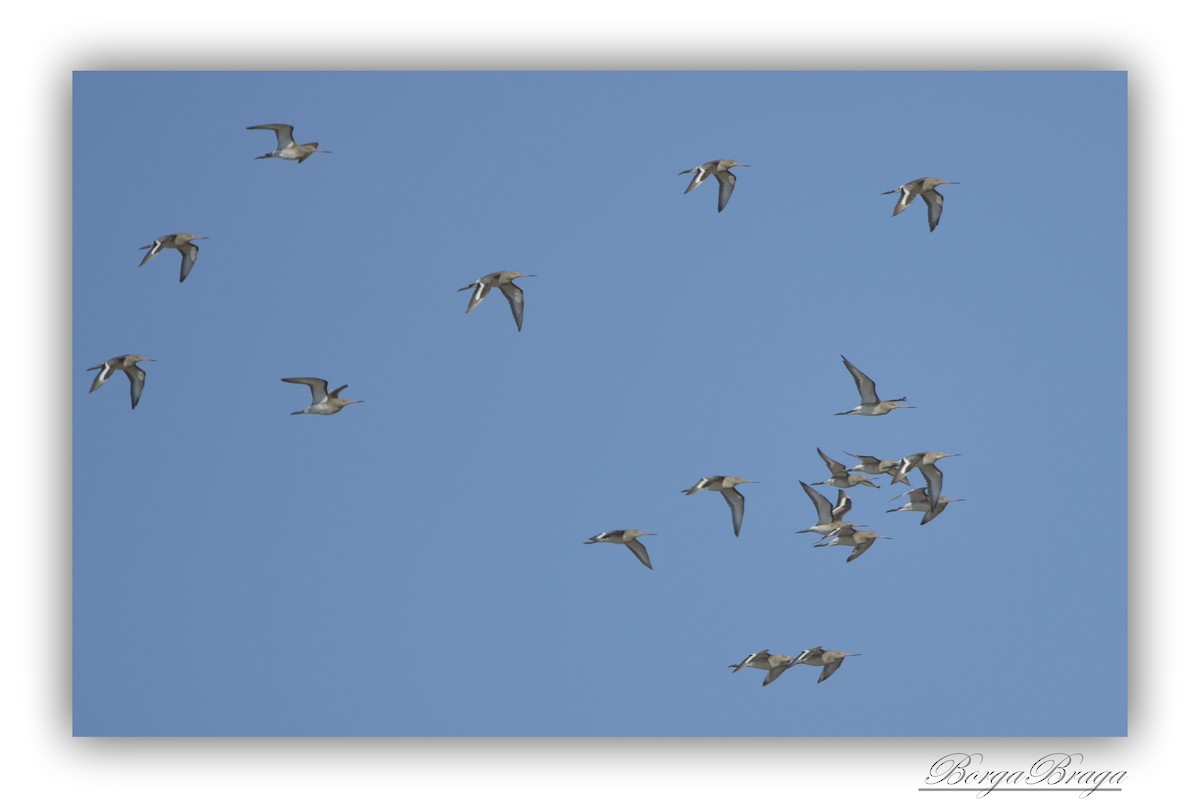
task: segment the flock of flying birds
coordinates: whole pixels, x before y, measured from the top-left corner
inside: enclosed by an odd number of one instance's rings
[[[796,534],[814,533],[822,537],[813,547],[848,546],[853,548],[845,562],[852,562],[865,553],[877,539],[890,539],[844,519],[853,505],[846,491],[855,486],[879,487],[870,479],[871,475],[890,475],[892,484],[910,484],[907,477],[914,469],[921,472],[927,486],[906,491],[908,503],[887,512],[914,511],[923,513],[922,526],[937,517],[953,499],[942,495],[943,474],[935,464],[941,459],[959,455],[940,452],[920,452],[895,460],[846,452],[859,460],[859,464],[849,468],[816,448],[831,475],[823,482],[800,483],[817,511],[817,522]],[[769,671],[761,684],[766,687],[792,666],[802,664],[823,667],[817,683],[824,681],[840,667],[844,659],[859,654],[814,647],[793,656],[771,653],[766,649],[750,654],[739,664],[730,665],[734,673],[746,667]],[[896,409],[914,407],[903,404],[906,398],[882,401],[878,398],[874,381],[842,355],[842,361],[854,379],[860,396],[860,405],[835,415],[883,416]],[[704,489],[718,490],[724,495],[732,511],[735,535],[739,533],[744,507],[744,499],[734,485],[748,481],[737,477],[707,477],[686,493]],[[832,486],[840,489],[836,505],[813,487]],[[643,550],[633,550],[645,564],[650,565]]]
[[[821,536],[815,547],[845,546],[854,547],[846,562],[852,562],[866,552],[877,539],[888,538],[844,520],[853,505],[845,490],[860,485],[877,488],[870,475],[891,475],[891,484],[910,484],[907,475],[915,469],[923,475],[927,486],[906,491],[907,503],[887,512],[910,511],[923,513],[922,526],[937,517],[953,499],[942,495],[943,475],[935,462],[958,454],[924,451],[893,460],[852,453],[860,463],[848,468],[816,448],[831,474],[824,482],[800,483],[817,511],[817,522],[797,534],[814,533]],[[822,667],[818,684],[834,673],[848,656],[860,655],[814,647],[792,656],[760,650],[729,666],[735,673],[745,667],[769,671],[762,684],[767,686],[790,667],[802,664]],[[459,289],[472,291],[466,312],[470,313],[495,287],[507,298],[518,332],[523,325],[524,293],[514,280],[536,276],[513,271],[490,273]],[[900,195],[892,216],[902,213],[918,195],[926,202],[930,232],[939,225],[944,199],[937,186],[956,182],[925,176],[883,193]],[[874,381],[842,356],[843,363],[853,378],[860,397],[860,405],[835,415],[884,416],[897,409],[910,408],[905,397],[880,401]],[[136,354],[116,356],[87,370],[99,370],[88,393],[96,391],[119,370],[130,380],[131,408],[137,408],[147,375],[137,364],[156,360]],[[687,194],[714,176],[718,183],[717,213],[725,210],[738,180],[730,169],[748,165],[725,159],[707,162],[678,174],[693,174],[683,194]],[[730,508],[735,538],[740,535],[745,506],[744,496],[736,489],[739,484],[758,483],[738,476],[705,476],[682,493],[689,495],[703,491],[720,493]],[[339,397],[346,385],[330,390],[326,380],[313,377],[293,377],[280,380],[309,387],[312,405],[291,414],[333,415],[352,404],[364,402]],[[200,249],[193,241],[208,238],[189,233],[165,234],[139,250],[147,250],[139,268],[169,247],[181,252],[180,283],[184,282],[194,267]],[[261,124],[246,128],[274,131],[278,148],[255,159],[278,158],[303,163],[316,152],[329,153],[314,142],[299,145],[293,138],[293,126],[286,124]],[[652,569],[649,553],[639,538],[656,534],[635,529],[603,531],[584,542],[624,544],[643,565]],[[836,506],[813,486],[833,486],[840,490]]]

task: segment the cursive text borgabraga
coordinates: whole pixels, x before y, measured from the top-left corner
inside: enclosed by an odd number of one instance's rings
[[[925,781],[927,785],[939,787],[943,790],[979,788],[978,797],[985,797],[993,791],[1020,791],[1041,790],[1062,791],[1079,790],[1081,797],[1089,796],[1098,789],[1119,790],[1118,786],[1126,776],[1126,771],[1106,771],[1086,770],[1081,767],[1083,754],[1051,753],[1038,758],[1027,770],[994,770],[982,768],[983,756],[979,753],[968,754],[959,752],[945,755],[934,762]]]

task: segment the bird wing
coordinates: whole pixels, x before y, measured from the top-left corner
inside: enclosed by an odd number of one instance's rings
[[[739,670],[749,665],[759,657],[768,654],[768,649],[764,649],[749,655],[739,664],[730,666],[735,673]]]
[[[139,264],[139,268],[142,266],[148,261],[160,252],[163,246],[165,238],[156,240],[148,246],[141,246],[141,250],[147,248],[149,249]]]
[[[733,173],[728,171],[715,173],[720,186],[718,201],[718,212],[720,213],[726,206],[733,192],[737,179]]]
[[[188,276],[198,255],[198,246],[191,243],[186,244],[178,248],[182,256],[182,260],[180,272],[180,282],[182,283]]]
[[[906,209],[913,199],[914,191],[911,185],[907,184],[898,189],[899,193],[899,198],[893,212],[894,217]]]
[[[841,665],[844,659],[838,659],[828,663],[823,667],[822,672],[818,680],[819,684],[833,674]]]
[[[131,408],[136,408],[141,396],[146,376],[144,371],[135,365],[124,370],[130,381],[131,387]]]
[[[635,539],[626,543],[626,545],[635,556],[648,568],[653,569],[648,553],[645,547],[642,543]]]
[[[694,173],[694,176],[685,190],[684,194],[688,193],[707,179],[711,174],[702,166],[689,170],[685,170],[678,174],[683,174]]]
[[[864,374],[847,359],[842,355],[843,363],[851,374],[855,381],[860,397],[861,401],[864,406],[877,405],[879,402],[874,381]]]
[[[831,473],[835,475],[846,472],[846,467],[840,463],[827,456],[818,447],[817,449],[818,453],[825,462]]]
[[[930,231],[933,232],[939,222],[943,207],[943,195],[935,189],[931,189],[921,194],[928,207],[928,219]]]
[[[93,392],[102,386],[111,376],[115,370],[114,360],[109,360],[98,366],[91,367],[87,370],[100,369],[89,390],[89,393]]]
[[[861,544],[856,544],[855,549],[847,559],[846,562],[851,562],[859,557],[867,551],[873,544],[876,539],[873,538]]]
[[[491,288],[481,279],[472,284],[460,289],[460,291],[474,288],[466,312],[469,313],[486,297]]]
[[[942,473],[934,463],[924,465],[920,465],[919,469],[927,481],[927,489],[929,504],[935,506],[937,505],[941,495],[943,479]]]
[[[840,519],[851,510],[852,503],[845,490],[840,490],[839,493],[838,501],[832,512],[832,518],[836,519]]]
[[[743,517],[744,509],[744,497],[735,489],[729,488],[721,491],[731,510],[735,537],[739,535]]]
[[[319,404],[328,398],[327,388],[328,384],[326,380],[316,378],[303,377],[280,379],[284,382],[307,385],[311,389],[313,405]]]
[[[892,500],[903,497],[907,497],[909,504],[914,505],[923,502],[928,504],[928,496],[925,488],[915,488],[891,499]]]
[[[789,661],[775,666],[770,669],[762,684],[764,686],[768,685],[791,666],[791,662]]]
[[[812,664],[813,659],[820,660],[824,653],[823,648],[819,647],[811,649],[806,649],[796,656],[793,661],[798,664]]]
[[[941,501],[940,498],[938,503],[930,509],[926,511],[920,523],[924,525],[938,516],[946,507],[949,502],[947,501]]]
[[[725,478],[725,476],[705,476],[683,492],[687,495],[700,492],[703,489],[707,489],[714,482],[718,482]]]
[[[832,523],[834,508],[830,501],[820,493],[804,482],[799,482],[812,502],[817,512],[817,524],[820,525]],[[841,503],[841,498],[839,498],[839,507]]]
[[[893,473],[891,484],[895,484],[901,481],[908,483],[906,479],[907,474],[914,466],[915,461],[923,455],[921,454],[913,454],[903,458]]]
[[[522,289],[513,283],[509,282],[504,284],[500,285],[500,289],[509,302],[512,313],[519,331],[521,330],[523,319],[524,298]]]
[[[275,132],[277,139],[277,145],[280,150],[294,144],[293,133],[293,126],[288,124],[266,124],[247,127],[247,129],[258,129],[271,130]]]

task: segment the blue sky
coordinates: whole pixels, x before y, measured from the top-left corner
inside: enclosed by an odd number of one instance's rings
[[[1124,73],[405,73],[401,74],[79,73],[74,82],[74,726],[78,735],[1122,735],[1126,728],[1126,479],[1097,469],[1126,469],[1126,82]],[[923,528],[917,515],[884,512],[904,487],[855,488],[853,518],[891,537],[848,566],[845,549],[812,549],[812,510],[798,483],[827,477],[816,447],[834,456],[944,450],[945,494],[966,499]],[[761,648],[791,653],[816,645],[862,653],[819,686],[816,669],[796,668],[764,690],[759,671],[730,674],[726,666]],[[883,191],[925,174],[951,179],[939,230],[929,234],[922,202],[895,219]],[[497,293],[465,316],[467,282],[503,268],[529,272],[523,333]],[[916,408],[873,419],[832,416],[857,404],[841,354]],[[141,405],[131,412],[123,377],[90,395],[87,367],[124,352],[153,356]],[[713,180],[684,197],[682,170],[721,157],[747,163],[728,208],[718,216]],[[254,161],[274,140],[245,126],[277,120],[333,152],[304,162]],[[332,417],[289,417],[309,401],[287,376],[322,376],[363,403]],[[190,278],[180,286],[174,251],[138,268],[139,246],[175,230],[207,235]],[[746,520],[737,540],[719,496],[678,492],[711,473],[745,476]],[[617,547],[581,543],[602,529],[645,528],[654,572]]]

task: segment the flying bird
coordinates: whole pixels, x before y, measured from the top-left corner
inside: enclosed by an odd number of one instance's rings
[[[892,484],[899,482],[901,478],[915,467],[920,471],[926,480],[928,489],[928,499],[931,504],[937,505],[941,497],[943,475],[935,463],[941,459],[961,455],[938,452],[923,452],[904,457],[899,468],[893,473]]]
[[[181,253],[182,259],[180,271],[180,284],[184,281],[191,271],[198,254],[199,248],[191,241],[208,238],[186,233],[165,235],[155,240],[149,245],[141,246],[139,250],[149,249],[139,264],[140,268],[165,248],[175,248]]]
[[[817,683],[821,683],[832,675],[841,665],[843,660],[850,656],[855,656],[860,654],[837,651],[827,651],[820,647],[816,647],[804,651],[795,657],[792,664],[800,664],[823,667],[822,671]]]
[[[513,271],[504,271],[487,275],[459,289],[458,293],[474,288],[466,312],[470,313],[487,295],[492,288],[498,288],[508,301],[519,332],[522,328],[524,303],[523,290],[514,283],[515,278],[535,277],[537,274],[525,274]]]
[[[861,455],[844,451],[847,455],[854,456],[860,460],[860,464],[849,468],[849,471],[860,470],[867,474],[884,475],[893,475],[901,465],[901,461],[897,460],[882,459],[869,455]],[[897,481],[909,484],[906,477],[902,475]]]
[[[137,354],[129,354],[112,358],[97,366],[89,367],[86,371],[100,370],[94,380],[90,388],[89,393],[96,391],[118,370],[123,371],[130,380],[131,408],[136,408],[143,390],[146,373],[135,364],[145,361],[155,363],[155,359],[147,358]]]
[[[814,548],[841,545],[854,547],[850,556],[846,559],[847,563],[852,562],[866,552],[877,539],[892,539],[888,536],[883,536],[869,530],[856,530],[854,525],[846,525],[831,533],[833,539],[828,541],[829,535],[822,541],[814,544]]]
[[[721,213],[727,204],[733,192],[737,179],[730,169],[734,167],[748,167],[748,165],[740,164],[733,160],[724,159],[711,161],[700,165],[692,169],[681,171],[679,175],[690,174],[695,175],[683,193],[688,193],[701,184],[711,176],[715,176],[719,184],[719,192],[717,210]]]
[[[861,401],[860,405],[846,412],[840,412],[835,415],[851,415],[874,416],[885,415],[894,409],[903,408],[914,408],[914,406],[901,405],[907,398],[903,397],[892,400],[880,401],[877,395],[874,381],[858,369],[843,354],[842,359],[845,366],[854,379]]]
[[[931,509],[927,488],[915,488],[901,495],[907,496],[909,500],[905,505],[887,511],[887,512],[904,511],[912,511],[925,513],[921,522],[922,526],[937,517],[945,509],[949,502],[963,501],[963,499],[940,496],[936,507]]]
[[[934,231],[939,222],[943,206],[943,195],[936,190],[937,186],[947,184],[956,184],[960,182],[926,177],[912,181],[894,189],[881,193],[885,194],[899,193],[900,197],[893,211],[893,216],[897,215],[906,209],[916,195],[920,195],[926,202],[928,209],[928,220],[930,232]]]
[[[251,130],[257,129],[274,131],[277,139],[277,148],[273,151],[257,157],[256,159],[262,159],[276,157],[287,160],[296,160],[301,164],[316,151],[331,154],[328,150],[319,150],[317,142],[302,144],[297,144],[293,137],[293,126],[288,124],[264,124],[250,126],[246,129]]]
[[[836,507],[823,495],[801,480],[801,485],[817,510],[817,523],[804,530],[800,530],[796,534],[812,532],[825,537],[850,523],[840,519],[851,509],[852,503],[844,490],[840,490]]]
[[[611,530],[600,533],[586,540],[584,544],[603,543],[611,543],[624,544],[648,569],[653,569],[646,547],[637,538],[643,536],[651,536],[656,534],[634,529],[626,529],[624,530]]]
[[[720,492],[727,502],[731,510],[734,531],[735,537],[739,536],[744,512],[744,496],[735,489],[737,484],[748,483],[760,483],[735,476],[709,476],[703,478],[690,488],[682,491],[686,496],[701,491],[709,491]]]
[[[748,667],[769,671],[764,679],[763,686],[768,685],[795,663],[795,658],[785,654],[771,654],[765,649],[748,655],[740,664],[729,665],[734,674],[744,667]]]
[[[866,476],[855,474],[850,474],[845,466],[824,454],[818,446],[817,452],[825,462],[831,474],[830,478],[822,482],[811,483],[815,485],[827,485],[842,488],[849,488],[860,484],[875,488],[879,487]]]
[[[297,377],[295,378],[282,378],[282,382],[307,385],[311,389],[312,399],[312,404],[307,408],[301,411],[290,412],[292,415],[303,414],[330,415],[337,413],[346,406],[365,402],[345,399],[338,396],[339,392],[347,388],[348,384],[336,388],[332,392],[328,392],[328,382],[323,379],[307,377]]]

